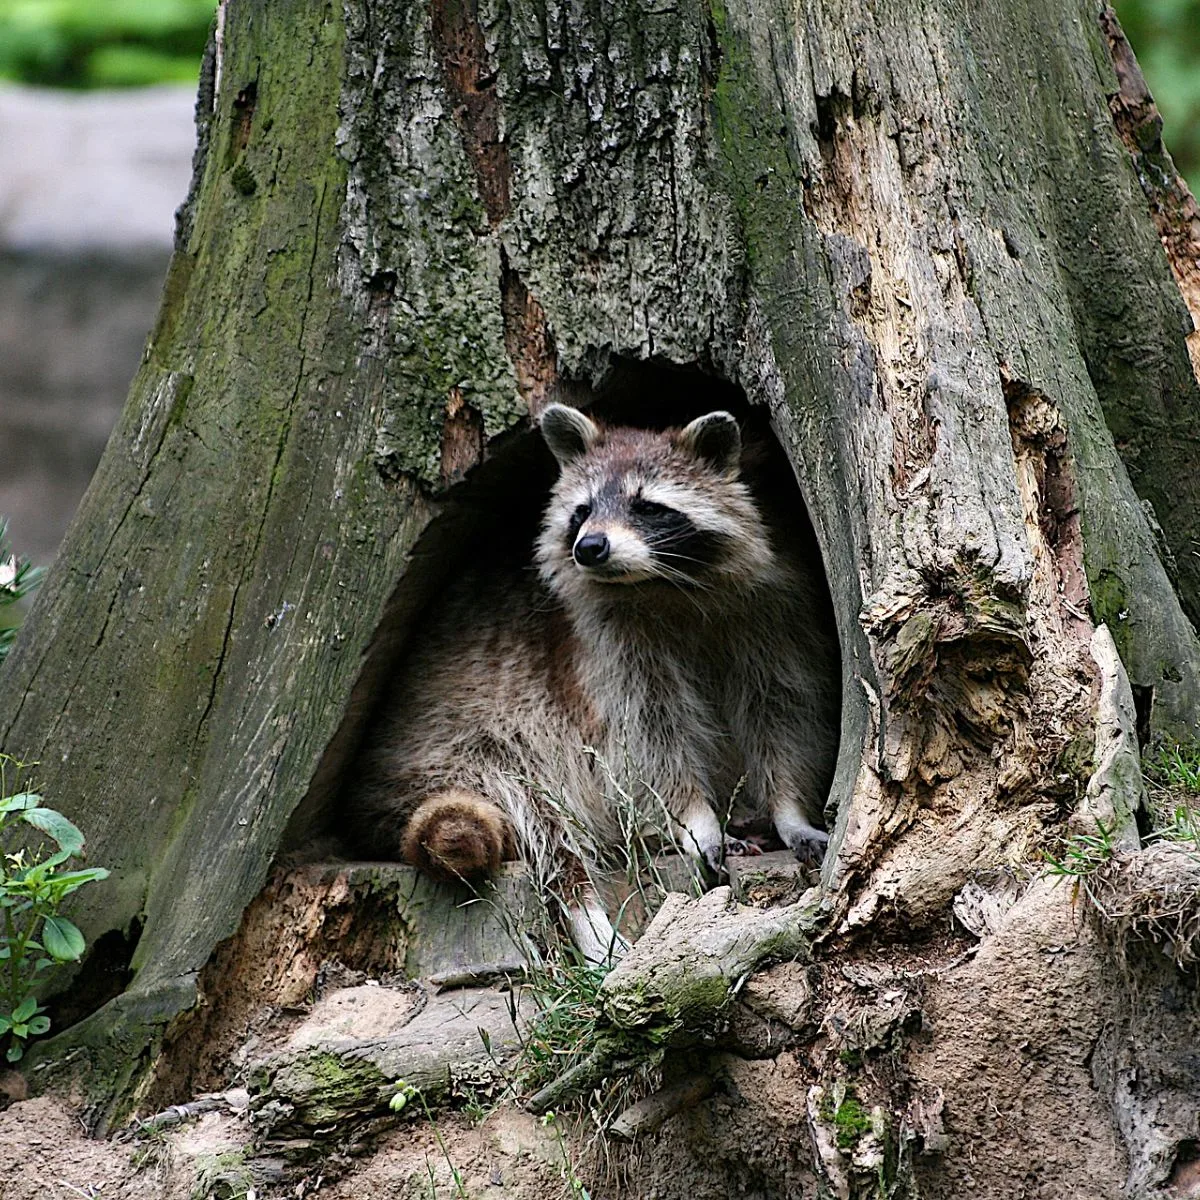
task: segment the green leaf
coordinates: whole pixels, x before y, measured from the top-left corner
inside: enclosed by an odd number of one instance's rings
[[[0,1035],[4,1034],[11,1028],[12,1024],[10,1017],[4,1014],[0,1014]]]
[[[22,870],[15,873],[13,877],[14,882],[21,885],[21,890],[26,893],[32,893],[43,886],[55,863],[49,860],[32,864]],[[59,850],[59,856],[66,852]]]
[[[29,995],[12,1011],[11,1018],[14,1024],[24,1022],[34,1015],[38,1007],[36,999],[33,995]]]
[[[41,939],[46,952],[57,961],[61,962],[78,960],[84,951],[86,944],[83,934],[73,923],[61,917],[46,917],[41,933]]]
[[[36,809],[43,799],[40,795],[32,793],[20,793],[0,799],[0,813]]]
[[[104,879],[109,876],[109,870],[97,867],[55,874],[50,881],[57,886],[67,884],[64,894],[68,894],[87,883]]]
[[[68,856],[78,853],[83,848],[84,838],[79,829],[63,815],[52,809],[41,807],[26,808],[22,815],[23,819],[29,824],[50,836]]]
[[[43,1015],[37,1015],[28,1024],[30,1033],[35,1036],[39,1036],[45,1033],[49,1030],[51,1024],[49,1018]]]
[[[18,1043],[14,1042],[8,1049],[5,1056],[8,1062],[13,1063],[19,1061],[23,1054],[23,1049]]]

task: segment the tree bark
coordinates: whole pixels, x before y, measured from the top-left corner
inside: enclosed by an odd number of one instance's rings
[[[774,1194],[819,1183],[832,1194],[989,1195],[1151,1194],[1185,1177],[1200,1081],[1187,1055],[1194,991],[1151,953],[1113,958],[1105,934],[1075,927],[1068,888],[1007,889],[1073,813],[1120,819],[1132,854],[1140,786],[1135,731],[1195,737],[1200,691],[1197,449],[1200,399],[1186,344],[1192,325],[1155,228],[1170,158],[1128,152],[1121,136],[1149,123],[1113,18],[1094,1],[654,3],[347,0],[344,6],[228,0],[221,7],[198,102],[199,154],[161,310],[124,415],[1,683],[0,746],[38,766],[39,786],[88,833],[92,860],[113,870],[78,915],[86,934],[132,968],[129,986],[42,1052],[42,1062],[89,1063],[88,1095],[115,1118],[141,1095],[163,1045],[197,1001],[197,980],[218,943],[234,934],[280,850],[336,823],[337,782],[410,622],[450,569],[480,487],[504,487],[507,438],[559,388],[584,399],[654,363],[693,367],[727,380],[767,412],[800,482],[824,557],[844,656],[842,741],[814,956],[825,977],[821,1031],[771,1068],[731,1055],[721,1096],[663,1124],[647,1195]],[[977,941],[949,922],[967,884],[1007,896]],[[743,1119],[762,1133],[746,1154],[731,1148]],[[808,1099],[801,1114],[780,1100],[779,1084]],[[866,1113],[850,1141],[839,1114]]]

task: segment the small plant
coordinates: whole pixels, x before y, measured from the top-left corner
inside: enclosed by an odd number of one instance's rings
[[[12,553],[8,543],[6,522],[0,518],[0,663],[4,660],[16,636],[21,617],[16,608],[17,603],[39,584],[44,573],[44,568],[32,566],[26,559],[20,559]]]
[[[420,1089],[404,1080],[397,1080],[394,1086],[396,1090],[389,1101],[389,1109],[395,1113],[400,1113],[414,1100],[419,1102],[429,1123],[439,1148],[451,1173],[455,1188],[455,1195],[462,1200],[469,1200],[462,1177],[452,1158],[434,1114]],[[436,1196],[436,1181],[432,1166],[426,1158],[426,1170],[429,1178],[431,1195]]]
[[[561,1160],[561,1169],[571,1200],[591,1200],[590,1193],[584,1184],[578,1177],[560,1124],[554,1111],[549,1111],[541,1117],[542,1125],[550,1129],[555,1137]]]
[[[30,791],[7,795],[6,768],[23,769],[23,765],[0,753],[0,1038],[7,1038],[6,1060],[14,1063],[22,1057],[27,1040],[45,1033],[51,1023],[35,997],[34,986],[41,973],[55,963],[78,961],[86,946],[81,930],[58,913],[66,897],[88,883],[105,878],[109,872],[101,868],[68,869],[68,863],[82,851],[84,842],[81,832],[64,815],[42,805],[40,796]]]
[[[1053,877],[1071,878],[1080,881],[1094,873],[1104,864],[1113,858],[1114,850],[1114,830],[1097,820],[1095,833],[1076,833],[1067,838],[1060,858],[1046,851],[1044,855],[1048,865],[1047,874]]]

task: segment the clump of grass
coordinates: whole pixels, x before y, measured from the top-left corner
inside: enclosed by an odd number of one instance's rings
[[[532,1091],[555,1079],[587,1057],[594,1048],[596,1021],[600,1011],[598,994],[609,967],[587,963],[569,947],[563,947],[559,955],[532,966],[526,987],[539,1009],[524,1037],[517,1068],[517,1083],[521,1091]]]
[[[1149,803],[1153,825],[1144,839],[1147,844],[1168,843],[1193,856],[1200,856],[1200,740],[1182,743],[1161,743],[1143,756],[1143,770],[1148,785]]]
[[[1200,806],[1186,803],[1180,803],[1173,806],[1169,812],[1162,817],[1160,821],[1147,837],[1147,841],[1163,841],[1172,843],[1191,853],[1195,857],[1200,858]]]
[[[1072,879],[1077,886],[1086,886],[1086,881],[1112,859],[1115,852],[1114,829],[1097,820],[1094,832],[1077,832],[1065,839],[1058,854],[1046,850],[1043,855],[1047,863],[1046,874],[1052,877]]]
[[[1143,770],[1150,787],[1200,797],[1200,741],[1188,743],[1162,743],[1143,755]]]

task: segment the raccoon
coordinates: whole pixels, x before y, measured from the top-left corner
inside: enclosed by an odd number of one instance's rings
[[[553,403],[541,414],[540,429],[560,468],[534,549],[535,571],[498,571],[464,578],[425,627],[366,752],[356,808],[364,851],[401,858],[440,878],[476,878],[519,855],[553,894],[566,897],[571,936],[590,959],[599,960],[620,945],[587,880],[620,831],[604,774],[617,768],[624,794],[665,803],[679,843],[714,873],[722,870],[725,854],[750,848],[728,831],[772,824],[782,842],[806,861],[819,861],[828,838],[819,823],[837,749],[838,669],[836,641],[811,564],[813,553],[789,533],[787,521],[769,519],[741,475],[742,437],[732,415],[716,411],[666,433],[601,425],[577,409]]]

